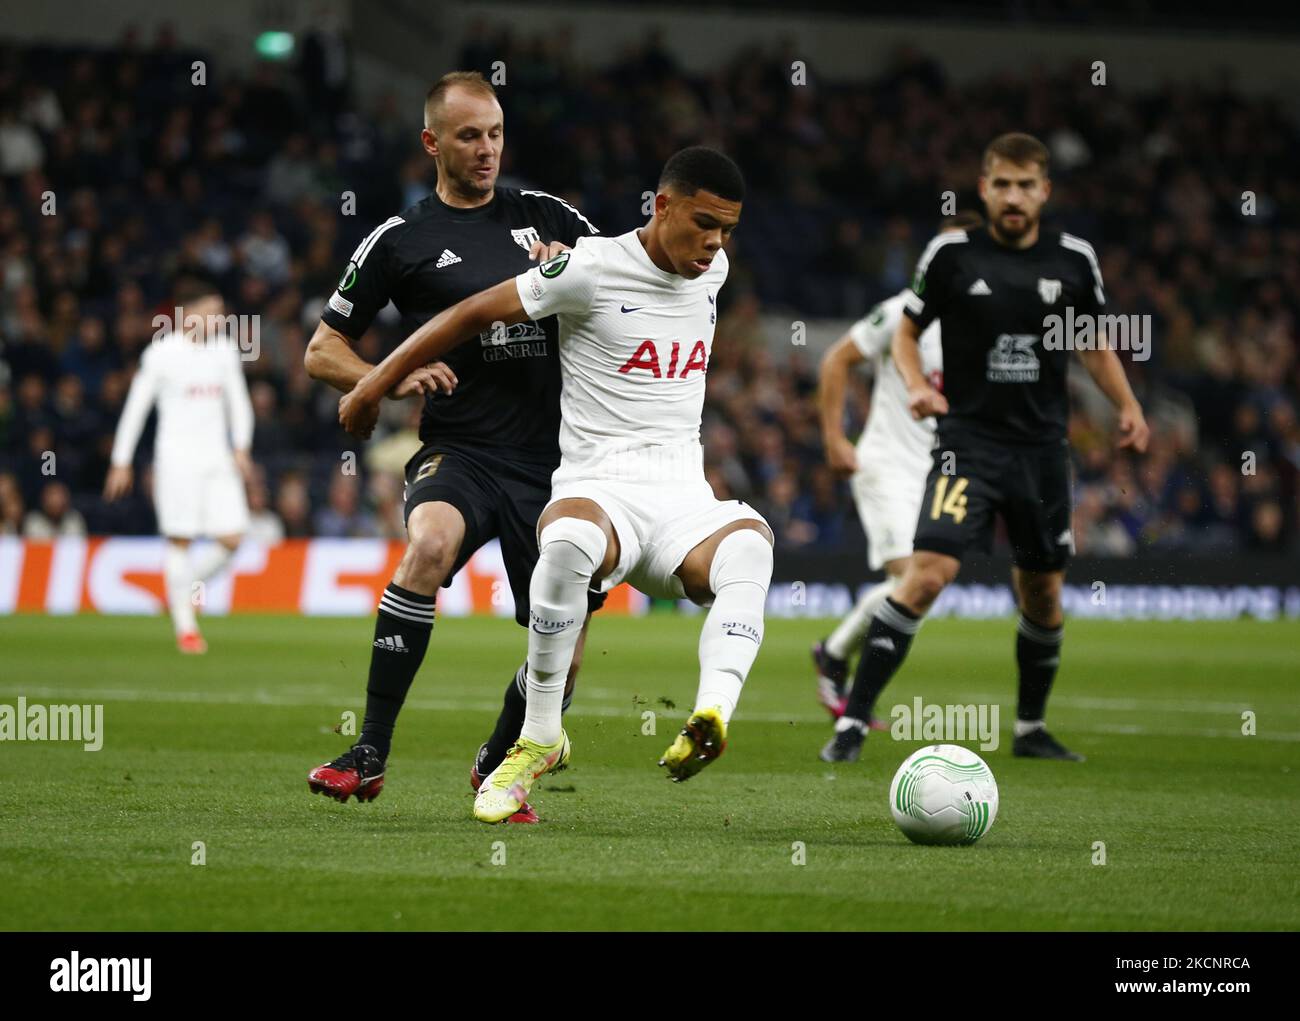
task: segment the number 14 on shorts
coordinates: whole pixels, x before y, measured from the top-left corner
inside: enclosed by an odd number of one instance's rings
[[[950,515],[956,524],[960,524],[966,515],[967,498],[966,491],[968,480],[964,477],[953,477],[941,475],[936,481],[930,514],[931,520],[938,520],[942,514]]]

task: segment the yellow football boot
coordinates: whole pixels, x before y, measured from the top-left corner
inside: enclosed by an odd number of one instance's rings
[[[510,749],[502,763],[484,779],[476,794],[473,811],[475,819],[488,823],[501,822],[520,811],[537,779],[546,773],[559,771],[568,765],[571,749],[567,733],[562,731],[560,740],[556,744],[548,746],[539,744],[521,736]]]
[[[693,712],[678,736],[659,761],[659,765],[667,768],[670,777],[675,783],[689,779],[722,754],[726,746],[726,724],[719,709],[710,707]]]

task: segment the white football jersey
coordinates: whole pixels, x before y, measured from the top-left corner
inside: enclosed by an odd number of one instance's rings
[[[660,269],[652,262],[634,230],[617,237],[581,237],[574,249],[515,277],[524,311],[534,320],[557,314],[562,378],[560,444],[562,459],[552,483],[601,479],[681,481],[703,479],[700,432],[706,373],[714,335],[717,296],[728,275],[728,257],[719,250],[707,271],[693,281]]]
[[[231,463],[231,449],[248,449],[252,441],[253,415],[238,346],[230,341],[191,341],[180,333],[171,333],[150,344],[141,358],[139,369],[133,379],[117,430],[111,457],[113,466],[129,466],[152,404],[157,403],[158,415],[155,442],[155,463],[162,465],[182,463],[190,467],[215,467]]]
[[[892,338],[903,316],[905,296],[911,292],[907,290],[880,303],[850,328],[849,335],[860,352],[871,363],[874,377],[871,407],[867,425],[857,444],[859,466],[924,475],[929,471],[936,424],[934,417],[915,420],[910,413],[906,385],[891,355]],[[920,334],[919,345],[922,372],[936,388],[942,390],[942,349],[939,323],[937,319]]]

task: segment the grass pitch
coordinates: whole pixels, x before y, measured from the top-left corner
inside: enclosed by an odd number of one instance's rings
[[[926,626],[879,709],[923,697],[930,703],[1001,702],[1002,746],[984,754],[1000,784],[1001,808],[991,832],[973,848],[915,848],[895,829],[885,800],[895,767],[920,744],[873,733],[859,764],[831,769],[816,758],[830,725],[814,699],[808,645],[828,629],[818,621],[772,621],[722,758],[687,784],[670,784],[656,765],[694,698],[699,619],[656,614],[644,619],[596,618],[568,727],[575,748],[572,768],[542,781],[535,799],[542,825],[487,827],[472,820],[467,769],[526,645],[524,633],[509,620],[442,619],[397,730],[386,790],[375,803],[342,805],[308,793],[305,773],[351,742],[333,730],[347,709],[362,715],[372,621],[252,617],[207,620],[208,656],[185,659],[174,652],[163,619],[11,617],[0,621],[0,703],[104,703],[103,750],[64,743],[0,743],[0,919],[8,930],[303,929],[1295,929],[1300,926],[1300,803],[1294,757],[1300,735],[1296,623],[1070,623],[1049,719],[1054,733],[1090,758],[1083,764],[1015,760],[1010,754],[1014,702],[1013,623],[936,620]],[[1256,735],[1243,736],[1243,712],[1254,712]],[[656,735],[644,735],[644,713],[655,712]],[[207,864],[191,864],[200,841]]]

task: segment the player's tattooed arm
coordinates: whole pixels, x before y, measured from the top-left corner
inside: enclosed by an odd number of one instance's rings
[[[891,345],[891,355],[907,387],[909,409],[914,419],[946,414],[949,409],[947,400],[928,380],[923,374],[919,346],[920,327],[908,316],[904,314],[895,332]]]
[[[1145,452],[1149,438],[1149,430],[1142,409],[1129,384],[1123,365],[1115,351],[1105,344],[1099,344],[1096,349],[1080,350],[1079,355],[1093,380],[1117,409],[1117,445],[1121,448],[1131,448],[1140,453]]]
[[[507,326],[528,320],[513,277],[464,300],[439,313],[416,330],[379,364],[364,374],[340,401],[339,422],[348,432],[361,438],[369,437],[377,420],[380,401],[412,372],[437,360],[461,344],[500,323]]]
[[[846,384],[851,368],[865,360],[851,337],[846,334],[828,349],[821,362],[819,373],[818,405],[825,455],[828,465],[837,475],[846,476],[856,471],[858,467],[855,448],[844,433],[843,418]]]

